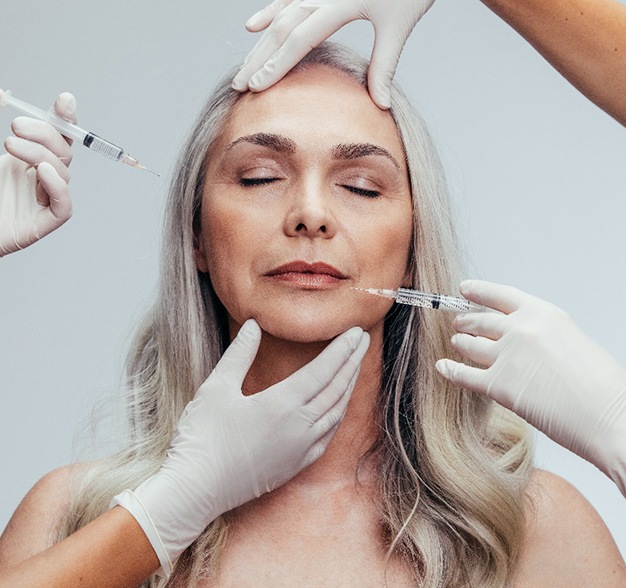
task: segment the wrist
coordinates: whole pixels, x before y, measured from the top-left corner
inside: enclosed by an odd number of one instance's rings
[[[172,561],[169,553],[150,514],[140,499],[130,490],[126,490],[113,498],[110,507],[121,506],[133,516],[143,531],[155,552],[161,567],[156,572],[167,579],[172,574],[173,566]]]

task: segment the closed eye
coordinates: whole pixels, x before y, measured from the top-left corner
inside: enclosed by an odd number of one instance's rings
[[[251,187],[269,184],[277,181],[281,178],[273,177],[265,177],[261,178],[240,178],[239,181],[240,185],[247,187]]]
[[[367,197],[371,198],[375,198],[381,196],[381,194],[379,191],[366,189],[350,185],[340,184],[340,186],[353,193],[358,195]]]

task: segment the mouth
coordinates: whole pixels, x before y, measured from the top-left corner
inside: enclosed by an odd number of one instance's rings
[[[328,264],[321,262],[310,263],[303,261],[295,261],[280,266],[266,273],[265,276],[275,280],[296,286],[308,289],[324,289],[339,286],[344,280],[348,277],[336,268]]]

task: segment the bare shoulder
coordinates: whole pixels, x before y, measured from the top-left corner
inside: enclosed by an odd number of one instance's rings
[[[515,588],[530,587],[548,587],[552,588],[585,586],[622,587],[626,585],[626,566],[612,537],[605,524],[590,503],[568,482],[556,475],[543,470],[536,470],[527,488],[527,531],[514,583]]]
[[[78,464],[59,468],[47,474],[37,482],[24,498],[17,508],[0,538],[0,568],[15,564],[44,550],[50,546],[56,531],[58,531],[63,514],[69,510],[74,485],[87,464]]]

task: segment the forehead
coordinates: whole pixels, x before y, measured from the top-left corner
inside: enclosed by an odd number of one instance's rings
[[[289,75],[271,88],[261,93],[245,93],[234,107],[222,132],[215,145],[217,149],[223,148],[239,138],[253,134],[262,133],[281,135],[294,141],[298,149],[319,151],[332,150],[337,144],[352,143],[370,143],[388,150],[404,168],[404,150],[394,120],[389,112],[380,110],[371,100],[366,89],[354,79],[344,73],[326,66],[317,65]]]

